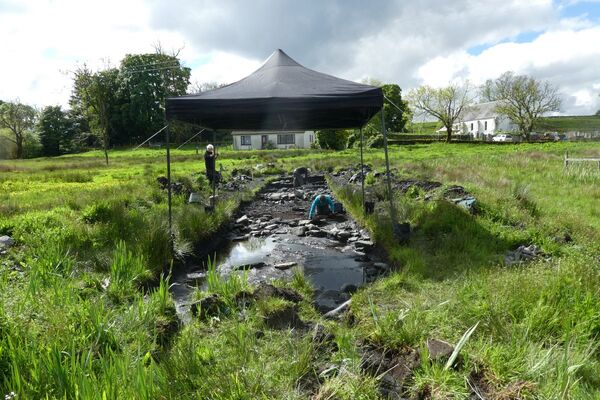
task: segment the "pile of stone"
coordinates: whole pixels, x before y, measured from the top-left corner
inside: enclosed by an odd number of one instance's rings
[[[171,190],[173,194],[180,194],[184,193],[189,197],[189,193],[185,193],[185,190],[186,192],[185,186],[180,182],[171,182]],[[159,176],[156,180],[162,190],[167,190],[169,185],[168,186],[168,181],[167,177],[161,176]]]
[[[427,192],[433,191],[443,185],[439,182],[433,181],[420,180],[412,179],[408,179],[406,180],[401,180],[394,184],[394,188],[395,188],[401,192],[404,193],[408,192],[411,188],[415,187]]]
[[[5,255],[10,247],[14,246],[15,242],[10,236],[4,235],[0,237],[0,255]]]
[[[513,265],[520,264],[532,261],[540,258],[544,256],[544,254],[538,246],[534,245],[527,246],[521,245],[516,250],[508,251],[504,258],[505,265]]]
[[[249,182],[253,181],[253,177],[249,174],[245,174],[238,170],[234,170],[232,173],[232,177],[230,181],[223,184],[222,189],[230,191],[238,191],[246,188]]]
[[[333,176],[347,180],[348,183],[355,184],[359,184],[371,174],[376,178],[382,174],[373,170],[372,166],[365,164],[363,168],[361,168],[361,164],[358,164],[355,166],[340,170],[333,174]],[[363,170],[364,172],[364,178],[363,175]]]

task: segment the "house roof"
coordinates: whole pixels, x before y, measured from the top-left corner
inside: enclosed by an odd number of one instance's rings
[[[494,118],[499,116],[499,114],[496,110],[496,106],[498,105],[498,101],[494,101],[490,102],[486,102],[477,104],[470,107],[465,111],[461,117],[462,121],[469,121],[485,119]]]

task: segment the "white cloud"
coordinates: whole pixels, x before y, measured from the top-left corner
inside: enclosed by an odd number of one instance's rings
[[[49,104],[67,104],[72,81],[67,72],[83,62],[98,68],[108,59],[115,66],[126,53],[153,52],[152,44],[160,41],[165,49],[183,48],[179,56],[185,64],[192,67],[192,81],[229,83],[250,74],[275,48],[281,48],[307,67],[353,80],[369,77],[400,84],[405,90],[423,83],[442,85],[458,77],[480,82],[508,70],[533,74],[557,84],[566,96],[565,111],[578,113],[592,110],[597,99],[592,88],[598,83],[598,25],[585,15],[560,18],[560,12],[570,4],[541,0],[524,2],[516,0],[491,0],[483,2],[468,0],[424,0],[417,2],[394,0],[366,3],[361,0],[303,0],[256,0],[252,2],[237,0],[177,0],[138,0],[122,1],[28,0],[10,3],[0,0],[0,35],[3,60],[0,64],[0,99],[18,99],[41,106]],[[512,39],[529,32],[545,32],[530,43],[511,43]],[[491,46],[475,57],[466,51],[475,46]]]
[[[18,98],[22,101],[38,105],[57,104],[66,104],[71,90],[71,71],[84,62],[94,68],[99,67],[108,62],[116,65],[125,54],[152,51],[152,44],[160,40],[166,49],[181,47],[185,39],[176,32],[151,31],[148,27],[149,12],[141,0],[123,2],[116,0],[98,2],[78,1],[28,1],[19,3],[22,7],[16,11],[4,10],[0,12],[0,34],[3,38],[2,47],[3,60],[0,66],[0,99]]]
[[[248,59],[241,56],[220,51],[212,52],[208,60],[193,69],[191,80],[202,83],[203,82],[231,83],[237,81],[253,72],[260,67],[262,61]]]
[[[492,47],[475,56],[463,51],[458,51],[445,57],[437,57],[419,68],[419,75],[423,82],[435,86],[442,86],[456,77],[467,78],[475,84],[480,84],[488,79],[492,79],[507,71],[513,71],[520,74],[527,74],[550,81],[560,89],[565,99],[563,112],[568,113],[587,114],[595,112],[600,105],[592,90],[600,81],[598,70],[600,62],[600,27],[577,30],[562,30],[545,32],[530,43],[503,43]]]

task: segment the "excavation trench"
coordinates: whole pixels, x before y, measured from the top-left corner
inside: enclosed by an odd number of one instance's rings
[[[319,193],[332,194],[323,175],[317,175],[309,178],[306,184],[294,189],[291,176],[270,183],[259,192],[253,201],[239,209],[234,219],[204,249],[203,254],[193,262],[189,262],[175,273],[172,279],[171,291],[180,317],[185,321],[190,319],[189,307],[193,290],[197,287],[205,288],[208,259],[216,257],[217,271],[224,277],[234,274],[245,274],[252,285],[280,279],[291,279],[298,269],[309,279],[315,290],[314,304],[319,311],[326,312],[345,302],[356,289],[386,273],[389,267],[381,261],[381,256],[371,239],[368,232],[363,229],[347,214],[343,212],[317,222],[308,221],[308,212],[312,199]]]

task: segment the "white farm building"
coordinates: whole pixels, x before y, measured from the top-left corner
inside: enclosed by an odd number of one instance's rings
[[[475,105],[469,108],[464,114],[461,119],[461,131],[466,134],[470,134],[474,139],[483,139],[488,136],[492,136],[501,131],[506,132],[516,131],[519,128],[507,117],[498,113],[496,110],[497,102],[487,102]]]
[[[459,134],[468,135],[475,139],[486,140],[501,132],[516,132],[519,128],[507,117],[498,113],[496,110],[497,101],[476,104],[464,111],[460,118],[460,122],[455,123],[453,127],[453,134]],[[446,129],[443,126],[438,132],[445,133]]]
[[[233,150],[256,150],[272,148],[284,149],[293,148],[310,148],[311,144],[316,140],[314,131],[287,131],[283,132],[279,131],[232,131],[233,141]]]

